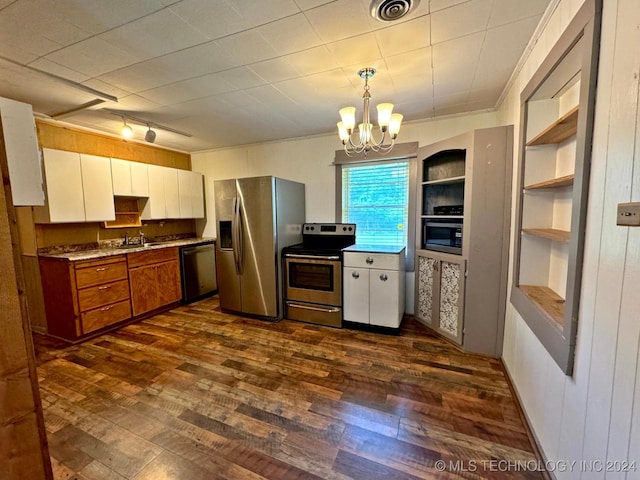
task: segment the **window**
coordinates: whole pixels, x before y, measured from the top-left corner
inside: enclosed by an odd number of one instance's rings
[[[380,245],[407,246],[409,219],[409,190],[410,162],[406,160],[371,164],[357,164],[342,167],[342,221],[357,224],[357,243],[373,246]]]

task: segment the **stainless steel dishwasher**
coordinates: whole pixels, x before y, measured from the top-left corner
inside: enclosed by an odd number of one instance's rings
[[[215,259],[215,243],[208,243],[180,248],[182,287],[182,302],[187,303],[204,297],[217,292],[217,285]]]

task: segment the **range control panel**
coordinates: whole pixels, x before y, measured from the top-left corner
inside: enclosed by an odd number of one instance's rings
[[[350,223],[305,223],[303,226],[303,235],[344,235],[355,236],[356,232],[356,224]]]

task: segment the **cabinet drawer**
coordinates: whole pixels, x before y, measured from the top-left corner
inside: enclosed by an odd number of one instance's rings
[[[95,263],[90,266],[85,267],[80,265],[76,265],[76,284],[78,289],[80,289],[96,285],[110,283],[118,280],[127,279],[127,265],[123,258],[122,260],[114,262]]]
[[[129,299],[123,301],[99,308],[94,309],[81,314],[82,333],[85,334],[130,318],[131,318],[131,309]]]
[[[344,267],[367,268],[371,268],[393,270],[401,270],[404,259],[403,255],[391,254],[370,253],[364,252],[344,252]]]
[[[127,255],[128,264],[129,268],[134,268],[145,265],[160,263],[168,261],[179,261],[178,252],[178,247],[170,247],[168,248],[163,248],[131,253]]]
[[[106,305],[129,299],[129,285],[127,279],[116,281],[116,282],[85,288],[78,291],[78,296],[80,311],[83,312]]]
[[[302,302],[291,301],[287,301],[286,306],[287,312],[285,318],[340,328],[342,327],[342,308],[331,306],[325,307],[314,304],[310,304]]]

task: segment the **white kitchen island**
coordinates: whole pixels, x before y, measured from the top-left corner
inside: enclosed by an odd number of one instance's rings
[[[343,249],[343,298],[344,311],[343,326],[359,327],[368,325],[377,330],[383,330],[398,331],[404,314],[405,298],[405,248],[392,246],[371,246],[356,244]]]

